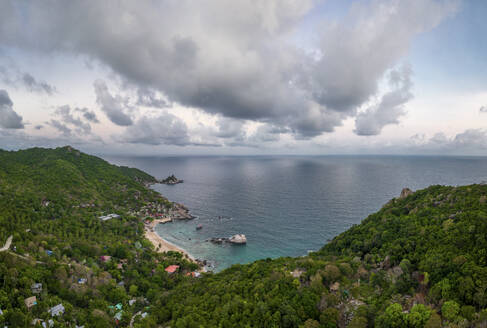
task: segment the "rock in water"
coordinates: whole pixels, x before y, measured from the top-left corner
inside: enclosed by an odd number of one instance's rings
[[[243,234],[237,234],[232,236],[231,236],[228,241],[235,244],[246,244],[247,240],[246,241],[246,236]]]
[[[401,199],[405,198],[410,195],[413,194],[413,191],[408,188],[403,188],[402,190],[399,198]]]

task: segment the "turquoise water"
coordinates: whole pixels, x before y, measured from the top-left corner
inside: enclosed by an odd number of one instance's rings
[[[337,156],[309,157],[274,156],[270,157],[161,157],[107,158],[110,162],[139,168],[159,178],[174,174],[186,182],[174,186],[156,185],[152,187],[171,200],[185,204],[197,218],[190,221],[181,221],[158,226],[156,230],[163,238],[185,249],[197,258],[206,259],[214,265],[213,270],[219,271],[235,263],[247,263],[261,258],[305,255],[309,251],[318,249],[335,236],[379,209],[388,200],[399,195],[402,188],[407,187],[415,190],[434,184],[461,185],[481,182],[487,179],[487,158],[462,157]],[[212,237],[227,237],[237,233],[244,233],[248,241],[247,246],[215,245],[205,240]],[[196,231],[196,226],[201,224],[203,228]]]

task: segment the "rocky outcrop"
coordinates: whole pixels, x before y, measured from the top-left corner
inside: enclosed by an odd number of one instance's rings
[[[190,220],[195,218],[194,216],[190,214],[189,209],[183,205],[179,203],[173,203],[172,209],[169,212],[169,217],[170,217],[174,220]]]
[[[181,180],[177,178],[173,175],[171,175],[164,179],[158,182],[162,184],[173,185],[185,182],[183,181],[185,180]]]
[[[246,236],[243,234],[238,234],[234,235],[229,238],[229,242],[235,244],[246,244],[247,240],[246,241]]]
[[[407,197],[412,194],[413,194],[413,191],[411,189],[407,188],[403,188],[399,197],[399,199],[402,199]]]
[[[237,245],[245,245],[247,241],[245,235],[243,234],[237,234],[228,238],[224,237],[214,237],[206,240],[216,244],[221,244],[225,242]]]

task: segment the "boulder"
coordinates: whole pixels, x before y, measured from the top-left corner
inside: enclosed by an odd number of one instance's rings
[[[407,188],[403,188],[402,190],[399,198],[402,199],[407,197],[412,194],[413,194],[413,191],[411,189]]]
[[[247,240],[246,241],[246,236],[243,234],[238,234],[231,236],[228,241],[231,243],[236,244],[246,244]]]

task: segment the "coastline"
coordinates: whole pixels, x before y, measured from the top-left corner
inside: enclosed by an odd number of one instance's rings
[[[145,237],[153,244],[156,251],[160,253],[171,251],[182,253],[184,257],[193,262],[197,263],[194,257],[185,250],[171,243],[160,236],[155,232],[155,228],[157,224],[167,222],[167,219],[155,219],[150,223],[144,225],[145,233]]]

